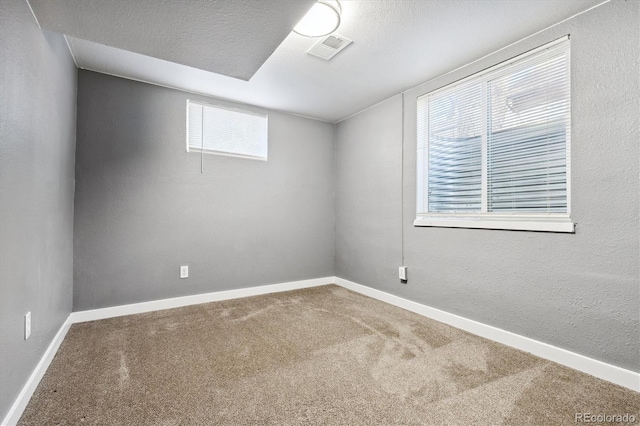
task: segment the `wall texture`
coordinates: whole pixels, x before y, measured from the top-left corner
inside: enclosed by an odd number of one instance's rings
[[[73,220],[76,78],[76,69],[63,37],[39,29],[25,0],[0,0],[0,176],[0,420],[4,417],[53,338],[71,311],[72,301]],[[32,314],[32,336],[24,341],[24,316],[29,310]]]
[[[336,274],[340,277],[632,370],[640,371],[639,170],[640,90],[638,76],[640,3],[615,1],[573,18],[460,69],[433,80],[405,93],[404,146],[403,169],[399,160],[402,150],[401,99],[399,95],[340,123],[337,129],[336,168]],[[576,234],[561,234],[512,231],[414,227],[416,195],[416,97],[560,37],[571,34],[572,90],[572,216],[577,225]],[[405,263],[409,268],[409,284],[401,285],[397,277],[403,235]],[[403,211],[404,227],[400,224],[401,175],[404,179]]]
[[[268,162],[213,155],[204,155],[204,174],[200,170],[200,153],[186,153],[186,102],[188,98],[226,105],[231,104],[178,91],[86,71],[79,71],[74,252],[74,311],[217,291],[334,275],[333,261],[334,237],[334,126],[327,123],[269,111],[269,158]],[[190,266],[190,278],[179,280],[179,265]]]

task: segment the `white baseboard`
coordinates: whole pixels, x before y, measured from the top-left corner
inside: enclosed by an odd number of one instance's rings
[[[51,362],[71,325],[77,323],[128,315],[205,303],[300,289],[314,287],[333,283],[336,278],[330,277],[287,282],[241,289],[200,294],[153,301],[71,313],[56,335],[20,393],[0,426],[11,426],[16,425],[23,413],[30,399]]]
[[[17,424],[33,394],[49,366],[66,335],[71,325],[69,318],[67,318],[60,328],[27,381],[22,390],[11,407],[1,424],[3,426],[12,426]]]
[[[418,314],[450,325],[477,335],[518,349],[628,388],[640,393],[640,373],[634,372],[599,361],[541,342],[418,303],[337,277],[321,278],[281,283],[235,290],[222,291],[98,309],[71,313],[52,341],[0,426],[11,426],[17,423],[72,324],[77,323],[211,302],[313,287],[334,283],[348,289]]]
[[[583,372],[633,390],[640,393],[640,373],[628,370],[609,364],[566,350],[504,330],[475,321],[415,302],[375,289],[340,278],[335,276],[334,281],[337,285],[418,314],[455,327],[485,338],[498,342]]]
[[[240,289],[223,291],[165,299],[119,306],[74,312],[70,316],[71,323],[77,323],[160,310],[212,302],[293,290],[319,286],[329,284],[334,282],[334,277],[320,278],[274,284]]]

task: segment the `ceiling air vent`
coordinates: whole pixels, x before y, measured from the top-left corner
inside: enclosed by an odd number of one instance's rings
[[[353,42],[352,41],[342,36],[336,34],[332,34],[323,38],[317,43],[310,48],[307,52],[309,54],[327,60],[329,60]]]

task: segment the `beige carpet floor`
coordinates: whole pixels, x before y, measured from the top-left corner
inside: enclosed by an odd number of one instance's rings
[[[199,305],[73,325],[20,420],[19,425],[428,425],[527,425],[575,424],[575,413],[640,415],[640,394],[335,286],[329,286]]]

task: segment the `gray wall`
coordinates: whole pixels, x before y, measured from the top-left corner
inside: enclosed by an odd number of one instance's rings
[[[334,200],[334,125],[277,112],[269,112],[269,162],[213,155],[204,155],[204,174],[200,173],[200,154],[185,151],[186,100],[190,98],[226,105],[231,104],[178,91],[86,71],[79,71],[74,246],[74,311],[140,302],[172,297],[334,275],[333,260]],[[190,265],[190,278],[179,280],[179,265]]]
[[[4,417],[55,335],[72,310],[72,266],[76,76],[76,69],[64,40],[61,36],[39,30],[25,0],[0,0],[0,278],[0,420]],[[32,314],[32,336],[24,341],[24,316],[29,310]]]
[[[429,82],[405,93],[404,194],[404,237],[405,263],[409,268],[409,284],[401,285],[397,277],[401,249],[400,200],[401,176],[401,99],[399,95],[340,123],[337,130],[336,167],[336,272],[337,276],[632,370],[640,372],[639,291],[639,139],[640,93],[638,77],[640,3],[615,1],[587,12],[470,65]],[[513,231],[412,227],[416,205],[415,144],[416,97],[567,34],[571,34],[572,88],[572,217],[578,226],[575,235]]]

